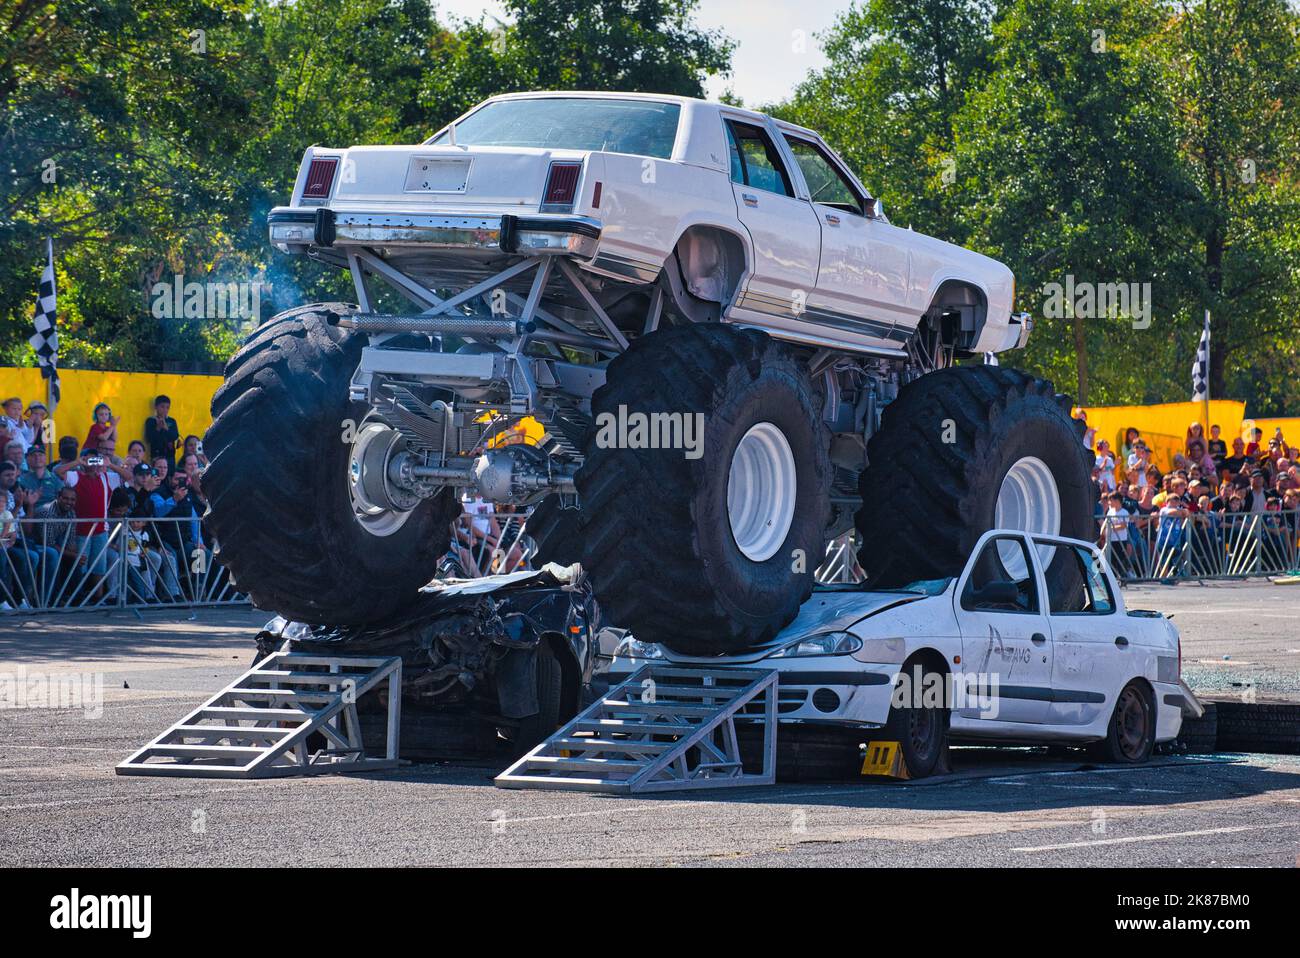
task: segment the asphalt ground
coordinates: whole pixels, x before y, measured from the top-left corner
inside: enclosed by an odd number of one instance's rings
[[[267,616],[253,610],[224,610],[193,613],[100,613],[0,620],[0,673],[102,675],[102,699],[90,708],[0,708],[0,865],[98,866],[445,865],[1012,866],[1295,866],[1300,863],[1300,756],[1241,755],[1169,756],[1137,769],[1098,768],[1031,749],[953,749],[954,774],[911,784],[878,780],[826,785],[795,784],[635,798],[496,789],[491,765],[412,765],[390,772],[255,782],[118,777],[112,766],[244,670],[252,656],[251,636]],[[1255,582],[1128,589],[1129,605],[1173,612],[1184,637],[1184,670],[1195,688],[1233,693],[1247,682],[1276,697],[1296,697],[1300,642],[1295,625],[1300,589]]]

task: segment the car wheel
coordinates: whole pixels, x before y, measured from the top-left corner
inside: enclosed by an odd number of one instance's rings
[[[945,706],[936,707],[910,702],[902,704],[896,701],[891,704],[889,715],[881,739],[885,741],[897,741],[905,763],[908,776],[913,779],[928,777],[936,771],[947,743],[950,713]],[[929,676],[938,674],[932,668],[922,671],[921,689],[925,688]],[[899,676],[910,676],[916,674],[915,669],[905,665]],[[913,695],[905,695],[904,699],[913,699]]]
[[[869,464],[858,481],[862,504],[855,518],[861,544],[858,559],[873,587],[901,586],[914,581],[959,575],[977,540],[991,528],[1008,528],[1035,534],[1094,540],[1096,535],[1090,477],[1091,456],[1078,438],[1075,421],[1054,394],[1052,384],[1007,367],[969,366],[948,368],[927,374],[900,389],[897,399],[884,409],[881,427],[868,443]],[[1069,566],[1063,561],[1054,563],[1048,578]]]
[[[308,624],[338,626],[370,624],[396,617],[418,600],[450,538],[450,524],[461,512],[460,502],[449,488],[401,513],[358,513],[349,463],[398,439],[392,430],[378,425],[360,427],[355,442],[342,442],[344,422],[362,423],[370,407],[349,399],[348,386],[368,339],[364,334],[340,328],[330,320],[356,311],[345,304],[319,304],[282,313],[257,329],[227,365],[224,382],[212,399],[214,421],[203,440],[210,463],[202,481],[210,503],[204,522],[217,540],[218,557],[256,606]]]
[[[535,678],[539,711],[521,721],[516,741],[517,751],[522,754],[540,744],[558,729],[562,721],[563,685],[563,672],[561,664],[544,638],[538,644],[535,654]]]
[[[627,421],[630,416],[680,416],[702,429],[694,452],[653,444],[611,442],[594,428],[588,436],[583,464],[575,478],[581,504],[582,562],[607,618],[645,642],[658,642],[686,655],[714,655],[741,650],[767,640],[792,621],[812,591],[814,571],[825,551],[825,535],[831,512],[829,433],[822,419],[823,399],[803,363],[789,347],[758,331],[711,324],[661,329],[640,339],[610,363],[605,382],[592,397],[593,417]]]
[[[1156,710],[1150,693],[1142,683],[1134,680],[1124,687],[1119,696],[1108,727],[1107,737],[1098,746],[1099,757],[1104,761],[1119,764],[1141,764],[1148,760],[1154,748],[1156,729]]]

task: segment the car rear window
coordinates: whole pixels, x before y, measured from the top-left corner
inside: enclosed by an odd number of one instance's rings
[[[538,98],[498,101],[487,104],[455,125],[455,140],[458,145],[549,148],[625,153],[665,159],[671,157],[681,109],[676,103],[598,98]],[[451,141],[445,130],[428,142],[445,144]]]

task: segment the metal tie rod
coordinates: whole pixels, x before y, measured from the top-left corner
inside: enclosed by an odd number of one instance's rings
[[[472,337],[512,338],[535,331],[536,323],[506,319],[471,317],[408,315],[355,314],[350,316],[331,315],[329,321],[340,327],[371,333],[404,333],[452,335]]]

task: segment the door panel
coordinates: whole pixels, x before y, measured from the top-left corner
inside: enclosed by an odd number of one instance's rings
[[[1054,724],[1077,726],[1090,724],[1113,709],[1113,695],[1137,669],[1139,652],[1124,634],[1125,619],[1117,614],[1115,601],[1099,562],[1090,550],[1076,547],[1057,546],[1052,557],[1053,573],[1048,578],[1049,615],[1055,652],[1052,679],[1054,698],[1048,720]]]
[[[802,314],[816,283],[822,232],[811,204],[794,196],[793,182],[767,130],[735,120],[726,120],[731,161],[731,176],[738,218],[750,234],[754,260],[752,275],[738,302],[742,309],[788,321]]]
[[[906,301],[910,262],[906,246],[896,243],[887,224],[865,216],[865,199],[820,145],[786,134],[785,139],[807,185],[821,232],[821,253],[815,295],[809,298],[812,310],[826,312],[822,322],[870,335],[877,345],[897,347],[907,339],[915,320],[902,318],[897,308]]]
[[[1048,618],[1042,607],[1035,567],[1029,559],[1024,540],[1017,537],[996,537],[988,540],[964,573],[953,598],[962,634],[962,670],[968,678],[974,676],[996,693],[996,709],[985,713],[971,706],[960,711],[964,718],[1035,724],[1046,722],[1050,706],[1053,651]],[[1008,556],[1021,561],[1007,561]]]

